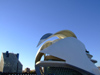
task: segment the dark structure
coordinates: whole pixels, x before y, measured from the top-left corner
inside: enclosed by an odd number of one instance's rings
[[[19,59],[19,54],[10,53],[7,51],[6,53],[2,53],[1,57],[0,66],[0,71],[4,73],[22,73],[22,65],[18,59]]]

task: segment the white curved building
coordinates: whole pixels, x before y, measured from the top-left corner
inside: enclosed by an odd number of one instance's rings
[[[90,58],[94,57],[90,54],[89,53],[86,49],[83,43],[77,39],[76,35],[72,32],[68,30],[62,30],[64,31],[60,31],[54,34],[49,33],[44,35],[40,40],[38,46],[46,40],[52,37],[56,36],[59,38],[53,41],[48,41],[42,45],[38,51],[36,56],[35,65],[36,71],[38,75],[45,75],[49,74],[58,75],[100,75],[100,73],[99,69],[93,64],[97,62],[97,61]],[[44,56],[44,61],[40,61],[42,56]]]

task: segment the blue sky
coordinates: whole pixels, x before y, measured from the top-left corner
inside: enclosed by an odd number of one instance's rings
[[[19,59],[23,65],[23,69],[27,67],[34,69],[34,62],[36,54],[36,53],[39,48],[36,47],[39,41],[39,40],[42,36],[43,35],[47,33],[56,33],[57,31],[64,30],[70,30],[74,32],[80,41],[82,41],[85,45],[88,51],[94,56],[93,59],[95,59],[99,62],[95,65],[100,66],[100,0],[0,0],[0,57],[2,52],[6,52],[7,51],[15,53],[19,53]]]

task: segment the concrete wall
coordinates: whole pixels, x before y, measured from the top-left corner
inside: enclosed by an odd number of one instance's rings
[[[44,49],[41,51],[40,52],[45,54],[49,54],[53,56],[57,57],[61,59],[66,60],[66,63],[73,66],[77,67],[91,73],[96,75],[100,75],[100,73],[98,69],[90,60],[87,56],[85,51],[86,49],[83,43],[77,39],[73,37],[69,37],[62,39],[54,43],[48,47]]]

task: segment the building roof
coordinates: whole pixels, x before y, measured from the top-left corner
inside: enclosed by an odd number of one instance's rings
[[[60,31],[54,34],[50,33],[48,33],[42,36],[37,46],[38,46],[46,40],[52,37],[56,36],[60,39],[62,39],[68,37],[73,37],[77,38],[75,34],[71,31],[69,30],[63,30],[61,31]]]

